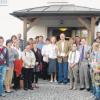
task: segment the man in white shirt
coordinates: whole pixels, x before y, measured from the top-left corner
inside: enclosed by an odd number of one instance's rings
[[[70,82],[70,89],[72,89],[76,90],[77,88],[78,72],[79,68],[78,69],[78,65],[80,57],[80,53],[77,49],[76,43],[75,45],[74,43],[72,46],[72,51],[69,52],[68,60],[69,68]],[[74,78],[74,83],[73,81]],[[73,85],[74,85],[74,86],[73,87]]]
[[[42,53],[41,51],[43,57],[43,61],[47,63],[48,63],[48,51],[49,53],[48,47],[50,43],[49,39],[46,39],[46,42],[42,49]]]

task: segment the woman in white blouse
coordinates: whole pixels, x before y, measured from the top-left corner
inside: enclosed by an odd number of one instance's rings
[[[32,78],[33,68],[35,67],[36,59],[34,54],[31,50],[30,44],[27,44],[25,49],[22,54],[23,66],[24,68],[23,69],[24,83],[24,90],[29,90],[27,89],[33,90],[32,83]]]
[[[73,43],[71,51],[69,53],[68,59],[69,69],[70,83],[70,89],[72,89],[76,90],[77,88],[78,72],[79,68],[78,69],[78,65],[80,57],[80,53],[77,49],[77,47],[75,43]],[[73,80],[74,78],[74,82]]]
[[[56,78],[56,74],[57,60],[57,49],[56,42],[56,38],[54,36],[50,38],[52,39],[50,40],[51,42],[48,47],[48,51],[49,65],[49,69],[48,69],[50,76],[51,74],[51,78],[50,82],[54,82],[53,81],[57,82]],[[54,75],[54,79],[53,77]]]

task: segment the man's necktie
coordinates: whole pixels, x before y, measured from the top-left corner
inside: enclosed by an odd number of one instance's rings
[[[81,60],[81,62],[84,58],[84,45],[82,48]]]

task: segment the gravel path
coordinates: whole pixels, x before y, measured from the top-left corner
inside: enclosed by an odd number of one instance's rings
[[[6,97],[0,97],[0,100],[94,100],[93,95],[85,90],[84,91],[76,90],[69,90],[69,84],[65,85],[59,85],[56,83],[50,83],[47,81],[41,81],[40,79],[39,86],[41,88],[37,89],[36,89],[32,91],[30,90],[26,91],[22,90],[14,91],[13,93],[9,94],[8,93]]]

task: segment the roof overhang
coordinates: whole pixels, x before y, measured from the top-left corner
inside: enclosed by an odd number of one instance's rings
[[[93,16],[100,16],[100,9],[90,8],[84,7],[73,5],[52,5],[48,6],[38,7],[26,9],[17,11],[12,12],[14,13],[9,13],[12,15],[16,17],[21,19],[23,17],[33,17],[48,16],[84,16],[88,17]]]
[[[72,11],[74,12],[34,12],[30,13],[22,12],[17,12],[9,13],[12,15],[16,17],[24,17],[37,16],[62,16],[60,15],[65,16],[65,15],[68,16],[100,16],[100,11],[94,11],[96,12],[93,11],[89,12],[91,11],[85,12],[87,11],[84,11],[80,12],[82,11],[76,12]]]

